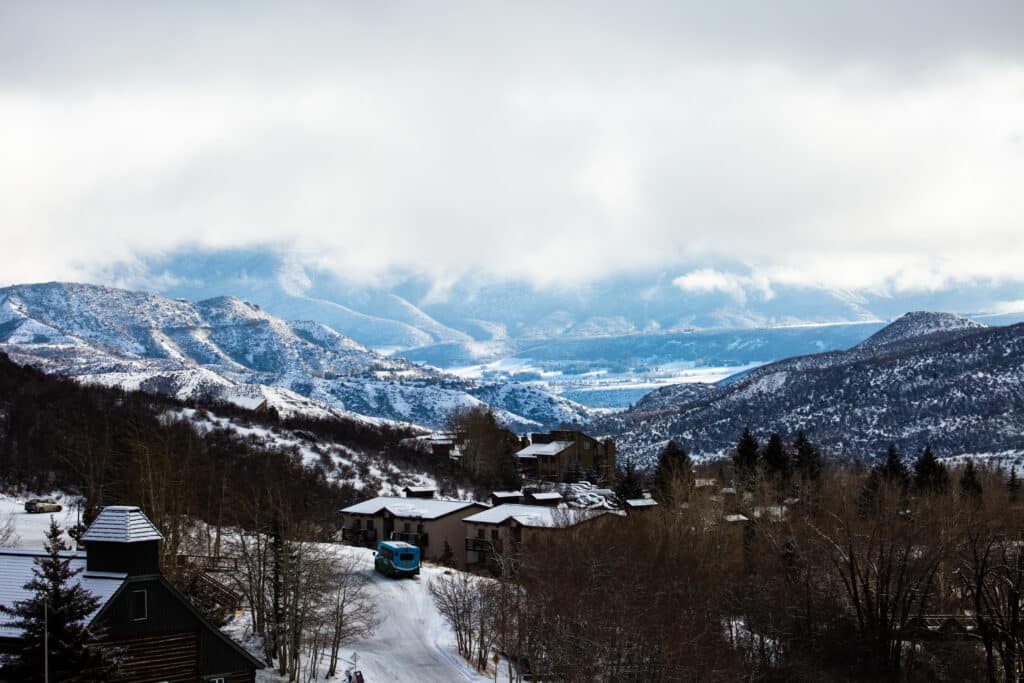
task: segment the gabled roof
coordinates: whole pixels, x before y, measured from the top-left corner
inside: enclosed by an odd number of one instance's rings
[[[562,494],[556,491],[550,491],[546,492],[536,492],[529,494],[529,497],[535,500],[562,500]]]
[[[396,517],[422,519],[437,519],[472,506],[482,504],[470,501],[451,501],[421,498],[387,497],[376,497],[348,507],[341,510],[342,513],[368,515],[374,515],[386,510]]]
[[[520,458],[535,458],[539,456],[544,456],[557,455],[572,446],[574,442],[566,441],[553,441],[549,443],[534,443],[522,449],[515,454]]]
[[[192,614],[203,627],[258,669],[266,669],[266,664],[248,651],[214,624],[193,605],[191,601],[170,583],[162,574],[154,578],[188,611]],[[134,577],[124,580],[124,584],[129,586],[135,583],[144,585],[154,579],[150,577]],[[104,611],[107,605],[105,604],[93,615],[93,619]]]
[[[513,519],[522,526],[531,527],[550,528],[574,525],[603,513],[599,510],[584,510],[532,505],[510,504],[502,504],[467,517],[463,519],[463,523],[492,524],[500,524]]]
[[[31,594],[22,587],[32,579],[36,559],[46,557],[47,553],[40,549],[0,549],[0,605],[11,607],[15,602],[29,598]],[[85,571],[76,575],[71,581],[80,584],[100,600],[99,606],[89,617],[89,622],[103,609],[124,583],[127,575],[123,573]],[[12,625],[14,618],[0,612],[0,638],[19,638],[23,630]],[[85,569],[86,563],[86,556],[85,552],[65,551],[60,553],[61,558],[71,558],[70,566],[72,570]]]
[[[86,531],[81,538],[84,543],[93,541],[104,542],[128,543],[163,540],[163,536],[137,506],[107,506],[100,513]]]

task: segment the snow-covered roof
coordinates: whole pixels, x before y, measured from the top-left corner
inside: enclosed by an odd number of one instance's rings
[[[657,501],[653,499],[649,498],[639,498],[637,499],[627,499],[625,503],[627,507],[649,507],[658,505]]]
[[[520,458],[534,458],[541,456],[557,455],[568,448],[573,445],[573,442],[565,441],[555,441],[548,443],[534,443],[522,449],[515,454]]]
[[[383,545],[391,548],[400,550],[405,549],[413,549],[419,547],[412,544],[402,541],[389,541],[382,541]]]
[[[46,557],[45,551],[37,549],[0,549],[0,605],[11,607],[15,601],[28,599],[31,594],[22,586],[33,578],[33,570],[36,558]],[[97,610],[90,615],[90,620],[107,603],[123,583],[127,576],[123,573],[101,572],[86,572],[76,575],[71,581],[80,583],[100,600]],[[18,638],[23,630],[12,625],[14,620],[12,616],[0,613],[0,638]],[[72,570],[85,569],[87,555],[83,552],[66,551],[61,553],[62,558],[71,558],[70,566]]]
[[[495,491],[490,494],[494,497],[500,498],[523,497],[523,492],[521,491]]]
[[[106,506],[88,528],[81,538],[83,542],[97,541],[102,542],[130,543],[148,541],[158,541],[163,540],[163,536],[153,524],[137,506]]]
[[[729,523],[746,522],[750,520],[747,517],[741,514],[729,514],[724,517],[724,520]]]
[[[530,496],[535,500],[562,500],[562,494],[558,492],[555,492],[539,492],[531,493]]]
[[[602,513],[604,511],[582,510],[533,505],[511,504],[502,504],[467,517],[462,520],[467,523],[492,524],[499,524],[503,523],[511,518],[520,524],[529,527],[544,527],[548,528],[573,525]]]
[[[376,497],[348,507],[341,510],[342,513],[364,515],[374,515],[386,509],[396,517],[420,518],[425,519],[436,519],[480,503],[475,503],[471,501],[453,501],[430,499],[395,497]]]
[[[436,488],[432,486],[405,486],[404,490],[414,493],[434,493],[436,490]]]

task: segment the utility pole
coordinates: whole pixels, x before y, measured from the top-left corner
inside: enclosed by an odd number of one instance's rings
[[[44,674],[43,683],[49,683],[48,670],[48,596],[44,596],[43,600],[44,608]]]

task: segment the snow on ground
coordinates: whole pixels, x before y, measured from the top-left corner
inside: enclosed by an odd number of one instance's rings
[[[454,632],[436,609],[428,591],[429,580],[453,570],[424,564],[418,579],[390,579],[374,572],[372,550],[345,546],[331,546],[339,554],[355,554],[359,559],[360,570],[370,578],[382,623],[372,637],[342,645],[344,659],[349,660],[354,652],[358,655],[358,668],[368,683],[449,683],[494,681],[493,675],[487,676],[475,671],[457,652]],[[242,642],[251,635],[248,615],[236,618],[225,630]],[[259,683],[278,683],[284,680],[271,670],[263,670],[256,675]],[[317,680],[321,680],[326,667],[326,660]],[[344,680],[343,675],[331,680]]]
[[[32,498],[53,498],[63,506],[63,510],[52,515],[65,531],[78,522],[77,498],[58,494],[42,496],[29,495],[23,496],[14,496],[3,494],[0,498],[0,523],[5,522],[9,515],[14,515],[16,531],[18,538],[10,547],[27,548],[43,548],[45,536],[50,524],[51,514],[25,512],[24,503]],[[65,539],[70,541],[65,533]]]

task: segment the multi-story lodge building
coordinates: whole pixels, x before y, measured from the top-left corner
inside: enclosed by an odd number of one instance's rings
[[[520,468],[527,477],[552,481],[561,481],[572,477],[590,479],[597,483],[611,484],[615,478],[616,447],[611,439],[598,440],[578,430],[555,430],[545,434],[531,434],[530,444],[516,453]]]
[[[537,505],[501,504],[465,517],[462,521],[465,531],[465,551],[468,564],[489,564],[499,555],[506,555],[516,552],[521,544],[538,535],[551,533],[578,524],[591,522],[602,517],[606,511],[559,508]]]
[[[374,547],[379,540],[398,540],[407,542],[420,547],[423,559],[448,562],[458,567],[466,567],[466,555],[462,522],[464,518],[487,508],[485,504],[468,501],[454,501],[415,497],[376,497],[342,509],[342,539],[352,544]]]

